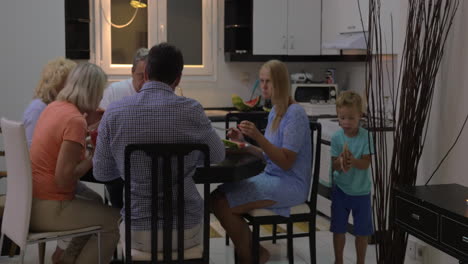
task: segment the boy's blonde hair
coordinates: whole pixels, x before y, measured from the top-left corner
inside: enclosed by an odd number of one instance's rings
[[[57,96],[57,100],[67,101],[73,104],[82,112],[90,112],[96,110],[102,98],[104,88],[107,81],[107,77],[103,70],[97,65],[90,63],[81,63],[73,69],[68,78],[64,87]]]
[[[270,73],[270,77],[272,85],[272,92],[271,99],[272,103],[275,107],[276,115],[273,121],[272,127],[272,131],[276,131],[279,126],[281,120],[288,108],[290,100],[290,96],[291,92],[289,75],[288,70],[285,64],[278,60],[271,60],[262,65],[261,69],[267,69]]]
[[[41,74],[41,78],[37,86],[36,86],[34,98],[40,99],[46,104],[48,104],[55,100],[57,95],[64,86],[67,77],[71,71],[76,65],[76,63],[70,60],[63,57],[59,57],[55,59],[48,62],[44,67]]]
[[[336,101],[336,108],[340,108],[344,106],[347,107],[354,107],[361,113],[363,113],[363,105],[361,97],[359,94],[353,91],[343,91],[345,92],[341,92]]]

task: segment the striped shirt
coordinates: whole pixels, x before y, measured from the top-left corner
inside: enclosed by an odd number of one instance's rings
[[[139,93],[110,104],[101,120],[98,132],[97,144],[93,161],[94,165],[93,172],[96,179],[103,181],[109,181],[120,177],[124,178],[124,149],[129,144],[162,143],[192,143],[207,144],[210,149],[210,163],[217,163],[224,159],[225,152],[224,145],[214,130],[201,105],[195,100],[175,95],[171,87],[163,83],[151,81],[145,84]],[[132,154],[131,186],[132,210],[132,230],[150,230],[151,208],[151,176],[150,159],[141,153]],[[203,214],[203,202],[192,178],[197,165],[203,159],[201,152],[192,152],[185,160],[185,195],[185,228],[191,228],[201,223]],[[174,188],[174,202],[177,192]],[[120,214],[124,215],[125,210],[123,208]],[[163,208],[161,203],[158,208]],[[159,228],[163,228],[160,223]]]

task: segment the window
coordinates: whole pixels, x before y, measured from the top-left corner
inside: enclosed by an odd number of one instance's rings
[[[157,43],[168,42],[180,48],[184,56],[185,65],[183,72],[184,76],[213,76],[215,67],[217,44],[216,28],[217,14],[217,1],[207,0],[148,0],[148,7],[138,10],[132,23],[122,28],[111,27],[110,20],[114,24],[121,25],[131,20],[135,13],[135,9],[129,5],[130,0],[95,0],[95,22],[95,61],[110,75],[129,75],[132,64],[132,59],[135,51],[141,47],[151,47]]]

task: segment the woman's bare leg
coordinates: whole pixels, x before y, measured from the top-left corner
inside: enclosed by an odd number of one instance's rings
[[[277,202],[270,200],[263,200],[245,204],[232,208],[231,209],[223,192],[216,191],[211,194],[211,203],[214,214],[219,220],[226,232],[232,240],[241,263],[248,264],[253,263],[251,252],[252,244],[252,235],[247,223],[242,215],[254,209],[269,207]],[[269,252],[264,247],[260,246],[260,263],[262,264],[267,262],[270,256]]]

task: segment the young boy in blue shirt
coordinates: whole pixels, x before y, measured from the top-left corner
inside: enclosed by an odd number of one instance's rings
[[[346,91],[341,93],[336,102],[336,106],[339,123],[341,127],[332,137],[331,142],[332,172],[332,185],[333,183],[331,214],[331,232],[333,232],[333,240],[335,256],[335,264],[343,264],[343,252],[345,244],[345,236],[349,215],[352,212],[353,218],[356,252],[358,264],[364,263],[367,248],[368,238],[373,232],[371,202],[371,182],[369,168],[373,151],[372,138],[368,131],[360,126],[359,122],[363,112],[363,107],[361,98],[357,93],[350,91]]]

